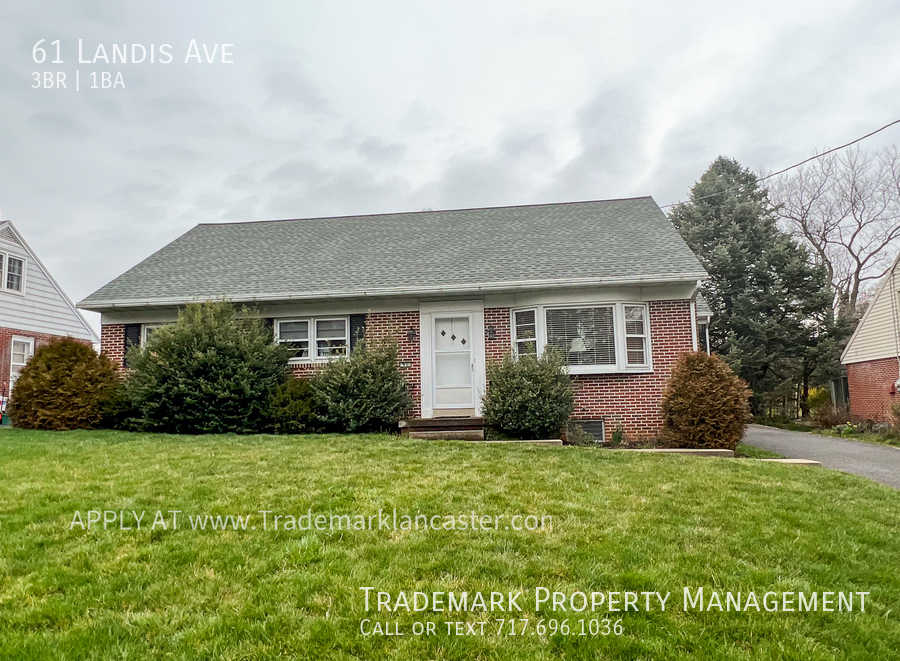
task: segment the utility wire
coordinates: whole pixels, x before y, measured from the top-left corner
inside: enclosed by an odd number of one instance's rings
[[[830,149],[815,155],[795,164],[778,171],[757,179],[757,182],[761,182],[794,169],[814,160],[818,159],[826,155],[853,145],[890,127],[900,123],[900,119],[897,119],[871,132],[845,144]],[[736,187],[731,187],[720,191],[703,196],[690,201],[694,202],[717,196],[733,190]],[[683,202],[679,202],[661,206],[662,209],[673,207]]]

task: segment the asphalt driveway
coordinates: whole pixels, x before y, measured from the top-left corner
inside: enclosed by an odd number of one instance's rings
[[[778,453],[789,458],[801,458],[819,461],[825,467],[855,474],[900,489],[900,448],[824,436],[811,433],[795,432],[758,425],[749,425],[743,439],[744,443],[763,449]]]

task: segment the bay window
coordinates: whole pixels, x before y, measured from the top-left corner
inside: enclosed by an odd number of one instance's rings
[[[556,349],[570,366],[583,365],[603,366],[616,365],[616,354],[613,306],[548,309],[546,315],[548,346]]]
[[[541,354],[546,346],[554,349],[562,356],[571,373],[576,374],[640,371],[650,371],[651,361],[648,306],[642,303],[603,303],[560,306],[540,306],[512,311],[512,341],[515,355]]]

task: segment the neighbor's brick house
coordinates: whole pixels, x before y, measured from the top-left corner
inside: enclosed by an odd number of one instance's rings
[[[87,343],[95,342],[99,339],[23,238],[11,221],[0,221],[0,413],[4,410],[17,375],[33,354],[35,349],[55,337],[70,336]]]
[[[889,421],[891,406],[900,401],[900,255],[884,278],[843,353],[841,361],[846,366],[851,416],[855,420]]]
[[[395,338],[400,347],[399,364],[412,389],[415,417],[478,416],[487,363],[509,352],[541,352],[548,344],[563,352],[577,386],[575,419],[603,422],[608,431],[621,424],[629,435],[653,436],[659,429],[661,394],[678,354],[697,349],[697,290],[706,272],[651,197],[621,200],[353,217],[199,225],[83,301],[78,306],[102,313],[102,350],[121,363],[127,345],[143,342],[156,326],[172,321],[186,302],[224,298],[252,305],[272,323],[274,338],[295,348],[291,368],[298,376],[351,349],[358,336]]]

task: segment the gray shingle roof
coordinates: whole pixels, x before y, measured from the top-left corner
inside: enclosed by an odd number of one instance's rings
[[[114,305],[167,304],[226,297],[236,301],[270,300],[493,290],[512,288],[632,282],[688,280],[707,277],[701,265],[651,197],[618,200],[345,217],[198,225],[79,303],[85,309],[103,309]]]
[[[711,317],[712,313],[711,309],[707,301],[703,296],[704,295],[698,293],[696,300],[696,315],[699,317]]]

